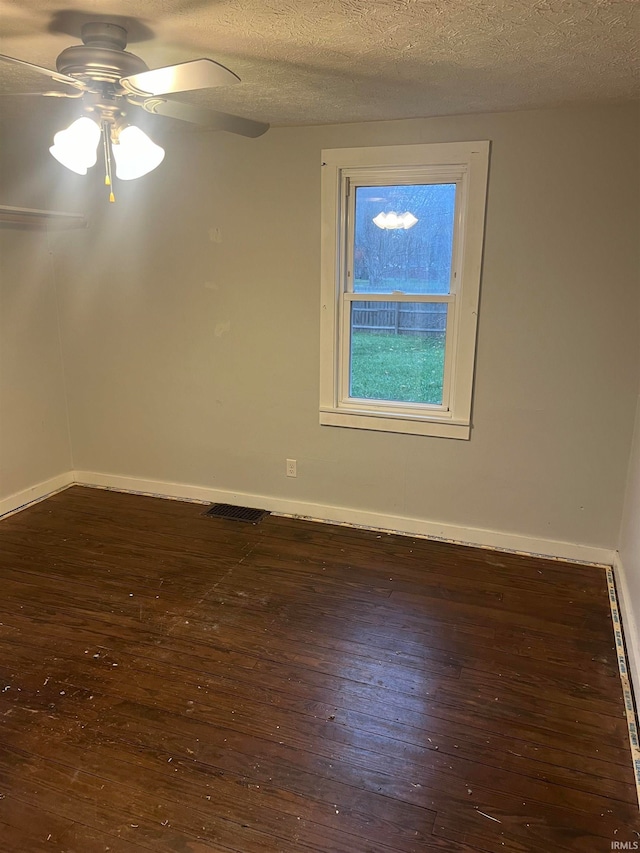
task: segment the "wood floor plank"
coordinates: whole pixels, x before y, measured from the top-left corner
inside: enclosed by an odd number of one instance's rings
[[[75,487],[0,522],[0,850],[5,851],[219,853],[461,853],[565,851],[591,853],[640,829],[603,569],[272,516],[256,526],[205,518],[202,505]]]

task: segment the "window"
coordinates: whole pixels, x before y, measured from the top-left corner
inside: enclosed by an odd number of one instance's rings
[[[472,389],[488,162],[489,142],[474,142],[326,150],[322,152],[322,229],[321,424],[465,439],[469,438]]]

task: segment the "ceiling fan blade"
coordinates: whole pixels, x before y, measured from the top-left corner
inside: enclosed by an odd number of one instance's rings
[[[143,72],[123,78],[119,81],[121,86],[130,93],[140,96],[160,95],[226,85],[239,82],[240,78],[227,68],[212,60],[204,58]]]
[[[253,138],[257,137],[265,133],[269,128],[269,124],[255,121],[226,113],[202,108],[176,101],[159,98],[150,98],[139,104],[148,112],[196,124],[212,130],[221,130]]]
[[[57,82],[63,83],[84,90],[87,88],[84,83],[77,79],[61,73],[12,57],[0,54],[0,61],[11,62],[30,69],[34,71],[47,76]]]
[[[8,93],[0,92],[0,98],[17,97],[31,97],[35,96],[40,97],[48,97],[70,99],[78,99],[82,98],[84,94],[82,91],[74,92],[69,92],[55,91],[26,92],[10,92]]]

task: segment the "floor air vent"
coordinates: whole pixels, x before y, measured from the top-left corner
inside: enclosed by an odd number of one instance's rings
[[[241,521],[256,524],[260,523],[270,513],[264,510],[247,507],[216,503],[211,506],[204,514],[205,516],[217,518]]]

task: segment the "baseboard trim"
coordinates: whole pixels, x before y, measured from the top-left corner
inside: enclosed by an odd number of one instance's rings
[[[623,629],[628,663],[629,674],[636,700],[636,704],[640,703],[640,638],[638,634],[638,624],[631,603],[627,582],[625,569],[618,551],[614,552],[613,566],[618,602]]]
[[[4,518],[69,487],[74,484],[74,471],[68,471],[37,484],[0,500],[0,518]]]
[[[278,514],[324,522],[415,536],[458,544],[602,566],[617,565],[616,573],[621,575],[620,594],[623,603],[626,585],[621,562],[614,563],[615,552],[608,549],[534,537],[523,536],[481,528],[470,528],[409,517],[393,516],[368,511],[229,490],[85,471],[69,471],[0,500],[0,518],[8,516],[75,484],[170,499],[205,503],[223,502],[265,509]],[[630,653],[637,669],[640,662],[640,650],[636,648]],[[621,606],[626,617],[625,605]],[[636,674],[636,685],[640,683]]]
[[[610,606],[619,673],[621,682],[626,717],[628,726],[630,747],[638,800],[640,806],[640,738],[638,722],[638,706],[637,702],[640,697],[640,682],[638,676],[638,643],[637,628],[626,581],[625,571],[619,553],[615,551],[614,566],[606,569]]]
[[[393,516],[367,511],[255,494],[184,484],[142,479],[87,471],[76,471],[73,478],[77,484],[139,494],[204,503],[221,502],[261,508],[283,515],[415,536],[471,546],[602,566],[612,566],[613,552],[608,549],[539,538],[523,536],[497,531],[446,524],[409,517]]]

